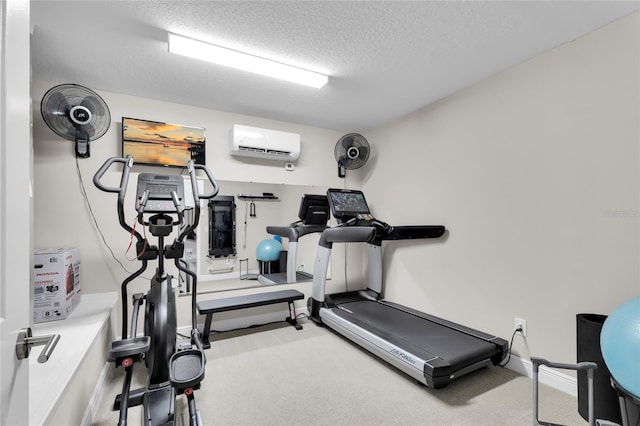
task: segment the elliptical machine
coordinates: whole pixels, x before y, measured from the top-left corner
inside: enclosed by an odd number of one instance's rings
[[[138,176],[136,203],[137,223],[148,228],[150,233],[157,238],[157,245],[153,245],[134,228],[125,223],[124,202],[133,161],[131,155],[125,158],[114,157],[107,160],[96,173],[93,180],[96,187],[103,191],[118,194],[117,208],[120,226],[136,239],[136,254],[142,265],[121,283],[122,323],[122,338],[109,344],[107,360],[125,368],[122,393],[115,398],[114,409],[120,411],[118,426],[126,426],[128,408],[143,404],[143,425],[177,425],[176,404],[177,395],[184,394],[187,399],[190,420],[189,424],[193,426],[202,424],[193,394],[204,378],[206,360],[200,334],[197,327],[196,295],[197,291],[197,274],[180,263],[184,250],[184,238],[192,233],[198,225],[200,213],[200,199],[212,199],[218,192],[218,186],[209,168],[203,165],[196,165],[191,161],[187,164],[194,203],[194,223],[185,225],[184,217],[185,203],[183,176],[142,173]],[[177,269],[190,276],[192,283],[191,305],[192,319],[190,341],[177,343],[176,301],[171,276],[164,269],[164,259],[173,259]],[[133,295],[133,307],[131,327],[128,332],[128,299],[127,286],[147,269],[148,261],[157,259],[158,264],[147,294],[138,293]],[[146,388],[130,390],[134,364],[145,361],[148,375]],[[100,181],[111,165],[122,162],[123,168],[119,187],[107,187]],[[213,188],[210,193],[200,195],[196,179],[196,169],[204,171]],[[136,336],[139,309],[145,303],[144,336]],[[175,226],[181,227],[178,236],[171,245],[164,245],[164,238],[170,235]]]

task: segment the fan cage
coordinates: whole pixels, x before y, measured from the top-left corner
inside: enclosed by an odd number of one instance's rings
[[[72,84],[61,84],[50,89],[44,95],[41,102],[41,112],[43,119],[50,129],[59,136],[65,139],[74,141],[80,139],[91,141],[98,139],[108,131],[111,123],[111,116],[106,103],[97,93],[83,86]],[[71,120],[70,111],[75,106],[83,106],[91,112],[91,120],[86,124],[76,124]]]
[[[370,152],[370,147],[368,142],[365,137],[357,133],[350,133],[343,136],[336,144],[334,151],[334,156],[339,166],[346,168],[344,169],[353,170],[362,167],[368,160]],[[358,151],[358,156],[351,159],[348,153],[351,148],[356,148]]]

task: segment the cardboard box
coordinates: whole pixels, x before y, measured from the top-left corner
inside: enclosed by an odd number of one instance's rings
[[[80,302],[81,296],[80,271],[80,252],[78,248],[51,248],[37,250],[34,254],[34,267],[32,281],[34,299],[33,322],[38,323],[63,319],[67,318]]]

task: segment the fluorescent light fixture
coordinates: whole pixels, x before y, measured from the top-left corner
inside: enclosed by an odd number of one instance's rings
[[[169,33],[169,52],[234,68],[315,88],[322,88],[328,81],[328,76],[252,55],[218,46],[201,41]]]

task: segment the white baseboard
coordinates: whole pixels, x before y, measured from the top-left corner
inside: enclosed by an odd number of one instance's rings
[[[100,407],[101,402],[103,398],[105,389],[106,389],[108,380],[113,364],[108,362],[107,361],[101,372],[88,405],[83,416],[81,426],[89,426],[93,424],[93,421]]]
[[[562,373],[558,370],[541,366],[538,373],[539,382],[545,384],[575,397],[577,397],[577,379],[569,375]],[[510,361],[505,367],[519,374],[524,375],[530,378],[533,378],[533,372],[531,360],[521,358],[512,354]]]

